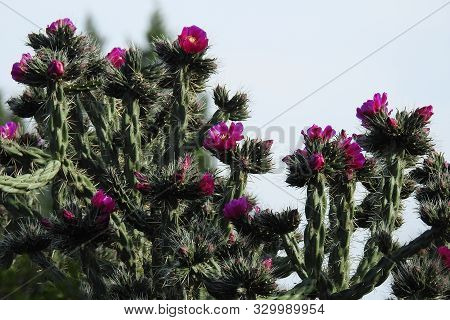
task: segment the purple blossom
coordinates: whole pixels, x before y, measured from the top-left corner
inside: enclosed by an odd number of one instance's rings
[[[207,172],[208,173],[204,173],[200,181],[199,186],[201,192],[205,195],[209,196],[213,194],[214,194],[215,187],[214,178],[212,174]]]
[[[244,137],[242,134],[243,130],[243,126],[241,122],[236,123],[232,122],[229,128],[225,122],[221,122],[210,128],[203,143],[206,148],[214,150],[221,151],[233,149],[236,147],[238,141],[242,140]]]
[[[47,25],[46,32],[48,34],[52,34],[56,32],[61,28],[66,27],[75,34],[76,28],[72,21],[68,18],[63,18],[65,19],[59,19],[53,22],[48,26]]]
[[[449,270],[450,268],[450,250],[448,247],[444,246],[440,246],[437,250],[445,265]]]
[[[245,196],[244,196],[237,199],[232,200],[224,206],[223,213],[224,213],[224,217],[231,220],[235,220],[240,218],[242,216],[246,216],[251,209],[252,207],[248,200]]]
[[[434,113],[433,112],[433,108],[430,104],[430,106],[426,106],[418,109],[414,112],[422,118],[423,122],[428,122],[430,118],[431,118]]]
[[[181,33],[178,37],[178,43],[181,48],[185,53],[192,54],[198,53],[203,51],[207,48],[208,44],[208,40],[206,32],[197,26],[194,25],[190,27],[184,27]]]
[[[381,93],[376,93],[373,98],[373,100],[368,100],[359,108],[357,108],[357,112],[356,114],[357,118],[361,120],[364,124],[367,120],[367,118],[371,118],[372,117],[376,114],[380,112],[384,112],[386,113],[388,112],[387,107],[388,104],[387,99],[387,95],[386,93],[380,94]]]
[[[102,189],[99,189],[94,195],[92,199],[91,200],[92,205],[103,213],[109,214],[113,212],[115,210],[116,204],[114,199],[106,194]]]
[[[330,125],[327,125],[323,131],[321,127],[320,127],[315,124],[314,124],[309,128],[307,130],[306,135],[309,139],[313,140],[317,139],[321,139],[326,142],[327,141],[331,139],[336,133],[332,128]],[[302,131],[302,134],[305,135],[304,131]]]
[[[1,138],[10,140],[14,139],[17,135],[19,125],[17,123],[13,122],[7,122],[5,125],[1,126],[0,127],[0,136]]]
[[[323,168],[325,164],[325,160],[322,154],[320,153],[313,153],[309,158],[309,165],[312,171],[319,171]]]
[[[18,82],[24,81],[23,80],[26,72],[28,68],[28,61],[32,59],[32,56],[28,53],[24,54],[22,54],[22,57],[20,61],[13,64],[11,72],[12,79]]]
[[[54,59],[49,64],[47,72],[49,76],[53,78],[57,78],[61,77],[64,73],[64,63],[59,60]]]
[[[344,152],[346,158],[347,164],[348,169],[352,170],[356,170],[361,169],[364,165],[366,160],[362,152],[361,148],[357,142],[352,141],[352,137],[347,137],[345,131],[342,131],[338,145]]]
[[[115,68],[120,69],[126,62],[126,49],[118,48],[120,47],[115,47],[107,54],[106,58]]]

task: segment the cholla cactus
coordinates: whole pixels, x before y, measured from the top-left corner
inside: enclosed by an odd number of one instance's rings
[[[7,269],[18,255],[27,254],[41,268],[50,273],[55,283],[74,282],[56,258],[74,261],[80,268],[80,291],[90,298],[103,299],[255,299],[260,297],[282,299],[359,299],[383,283],[394,269],[394,292],[399,298],[448,297],[448,281],[430,289],[430,282],[448,276],[448,249],[444,249],[449,237],[449,168],[442,156],[433,151],[427,128],[432,112],[431,106],[411,112],[398,112],[394,119],[387,107],[387,96],[378,94],[356,111],[366,132],[352,138],[343,131],[337,134],[329,125],[324,130],[315,124],[303,133],[305,147],[284,158],[288,171],[286,181],[291,187],[307,189],[305,209],[306,229],[300,229],[301,208],[275,212],[258,206],[256,197],[246,192],[248,176],[269,173],[272,169],[271,148],[273,141],[244,138],[242,122],[249,117],[247,96],[240,92],[233,95],[222,85],[212,91],[217,110],[209,120],[204,119],[205,106],[197,96],[204,94],[208,78],[216,69],[215,60],[207,56],[208,40],[206,33],[196,26],[184,28],[176,41],[154,39],[156,61],[144,64],[138,48],[115,48],[104,57],[89,36],[78,33],[69,18],[51,23],[45,33],[29,34],[28,40],[34,54],[24,54],[11,71],[13,79],[28,86],[23,94],[8,101],[11,109],[18,117],[35,119],[36,129],[31,135],[11,122],[0,128],[0,188],[2,204],[8,213],[10,224],[0,243],[0,265]],[[399,245],[392,234],[401,224],[402,201],[415,192],[419,205],[420,218],[431,228],[408,244]],[[370,233],[363,256],[356,265],[350,257],[350,242],[356,228],[365,228]],[[205,150],[229,168],[224,172],[202,170],[198,163],[199,150]],[[287,290],[280,289],[276,281],[294,273],[302,279],[301,283]],[[53,201],[51,213],[45,212],[40,192],[51,191]],[[354,201],[357,183],[363,185],[367,195],[361,203]],[[432,263],[417,255],[425,249],[431,254]],[[444,258],[437,258],[436,247]]]

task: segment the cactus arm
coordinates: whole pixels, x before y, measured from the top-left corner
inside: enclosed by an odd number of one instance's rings
[[[56,176],[60,169],[61,164],[58,160],[54,160],[49,162],[45,168],[41,168],[30,174],[21,175],[16,177],[4,176],[0,176],[0,191],[7,193],[26,193],[32,190],[40,188],[46,185]]]
[[[69,139],[67,119],[69,108],[62,84],[55,84],[55,88],[50,88],[49,99],[47,105],[47,110],[50,115],[48,126],[48,135],[50,138],[50,150],[53,158],[60,161],[64,164],[66,157],[67,148],[69,143]]]
[[[141,154],[141,132],[139,119],[140,115],[140,111],[139,100],[129,94],[123,99],[123,103],[126,109],[122,119],[122,129],[124,133],[124,151],[125,163],[124,170],[127,181],[130,186],[133,187],[136,181],[134,176],[134,172],[139,171],[142,164],[140,163],[142,155]]]
[[[359,299],[371,292],[374,288],[382,283],[380,280],[386,277],[386,276],[394,265],[417,253],[418,251],[427,247],[441,234],[441,230],[438,228],[433,228],[426,231],[409,243],[396,250],[391,256],[385,256],[380,259],[378,263],[367,272],[360,282],[351,285],[348,289],[332,294],[330,298],[333,299]]]
[[[307,274],[305,268],[304,259],[296,241],[290,232],[287,234],[282,235],[283,246],[293,266],[299,277],[303,280],[307,279]]]
[[[49,272],[54,281],[59,282],[63,282],[67,280],[67,278],[65,274],[55,266],[55,264],[41,252],[34,252],[32,253],[28,253],[29,256],[32,262],[33,262],[42,268],[42,272]]]
[[[386,168],[386,175],[382,180],[380,187],[382,194],[382,204],[381,208],[382,216],[382,222],[392,234],[395,228],[395,224],[399,211],[401,203],[401,193],[403,182],[403,174],[404,168],[403,157],[400,155],[393,155],[387,159]],[[365,248],[364,255],[359,264],[356,272],[352,278],[350,283],[356,283],[360,281],[369,270],[377,264],[382,255],[379,251],[377,242],[373,238],[374,232],[376,229],[376,225],[371,227],[372,236],[368,241]]]
[[[177,160],[181,155],[181,151],[183,147],[185,139],[185,132],[187,124],[187,116],[189,100],[188,86],[189,86],[187,77],[186,76],[186,67],[182,67],[179,71],[178,77],[176,78],[173,90],[173,96],[175,101],[172,120],[172,135],[168,138],[174,139],[173,144],[173,160]]]
[[[325,227],[324,222],[326,208],[325,177],[319,172],[308,185],[307,192],[307,197],[305,209],[307,224],[304,235],[305,239],[305,265],[308,276],[314,279],[318,279],[321,275],[321,269],[324,256]]]
[[[350,245],[350,241],[353,231],[355,203],[354,202],[355,182],[350,182],[342,186],[342,193],[335,195],[336,199],[336,210],[337,226],[336,230],[337,242],[332,248],[329,259],[330,276],[333,281],[336,290],[341,290],[348,286],[350,265],[349,253]]]
[[[302,282],[286,292],[279,295],[275,297],[271,297],[270,299],[281,300],[303,300],[307,299],[309,295],[313,294],[316,290],[317,286],[317,281],[312,279],[306,279],[302,281]]]
[[[100,299],[104,298],[107,289],[104,281],[101,276],[101,272],[100,267],[96,259],[94,249],[87,246],[83,246],[85,247],[80,248],[80,258],[82,266],[82,269],[86,276],[87,280],[90,285],[92,289],[94,299]]]
[[[7,156],[25,166],[29,167],[32,163],[40,165],[45,165],[51,157],[48,153],[38,148],[27,146],[26,148],[20,145],[12,140],[6,140],[0,139],[0,148]]]

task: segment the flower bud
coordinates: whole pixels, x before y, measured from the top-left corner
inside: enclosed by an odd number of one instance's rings
[[[47,72],[49,76],[55,79],[61,77],[64,73],[64,63],[56,59],[51,61],[48,67],[48,71]]]

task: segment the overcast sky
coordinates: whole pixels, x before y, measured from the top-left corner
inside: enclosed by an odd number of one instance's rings
[[[219,67],[218,74],[211,79],[210,85],[225,84],[232,90],[240,89],[248,92],[251,100],[252,118],[246,122],[249,135],[274,139],[276,173],[252,180],[251,188],[259,197],[262,207],[283,208],[287,206],[302,207],[305,196],[296,190],[287,188],[280,159],[295,148],[299,141],[299,131],[314,123],[321,125],[331,124],[336,129],[345,129],[349,132],[360,132],[359,123],[355,117],[355,108],[378,92],[388,92],[390,107],[411,108],[432,104],[436,112],[430,128],[438,149],[449,155],[450,145],[448,134],[450,115],[450,5],[444,0],[312,1],[259,1],[164,0],[157,3],[150,1],[94,1],[90,0],[62,1],[39,0],[35,1],[1,0],[0,5],[0,38],[2,45],[0,52],[0,90],[5,98],[23,89],[10,78],[11,65],[19,60],[21,53],[29,51],[24,44],[28,33],[39,29],[33,24],[43,27],[58,18],[70,17],[81,31],[87,15],[92,14],[99,31],[107,40],[106,47],[126,46],[131,42],[143,45],[150,14],[155,7],[160,7],[170,31],[175,37],[184,26],[195,24],[207,31],[211,46],[209,54],[218,58]],[[411,203],[405,215],[407,222],[398,233],[400,241],[407,241],[418,235],[423,228]],[[388,286],[382,286],[367,298],[386,298],[389,293]],[[353,255],[358,256],[360,248],[355,248]],[[13,8],[17,13],[8,8],[4,4]]]

